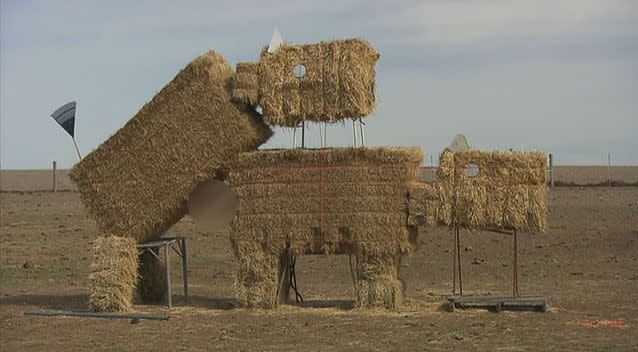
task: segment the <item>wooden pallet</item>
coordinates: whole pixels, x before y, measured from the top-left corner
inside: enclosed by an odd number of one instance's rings
[[[447,307],[448,311],[453,311],[457,308],[483,308],[492,309],[497,312],[504,310],[531,310],[545,312],[549,309],[548,299],[544,296],[484,296],[476,295],[458,296],[449,296]]]

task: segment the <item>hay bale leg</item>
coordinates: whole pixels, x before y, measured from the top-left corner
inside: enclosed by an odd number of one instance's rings
[[[132,310],[134,291],[138,275],[138,251],[136,247],[136,241],[132,238],[113,236],[100,237],[95,240],[93,246],[93,261],[91,265],[89,278],[92,284],[92,291],[89,301],[89,309],[94,312],[127,312]]]
[[[246,255],[242,255],[238,256],[239,268],[236,278],[237,300],[238,306],[252,308],[273,308],[277,306],[278,301],[277,292],[279,285],[280,275],[282,270],[281,265],[280,256],[267,251],[262,248],[259,243],[248,241],[240,246]]]
[[[403,303],[404,297],[404,287],[403,283],[398,276],[400,264],[400,255],[396,253],[386,254],[357,253],[357,283],[355,288],[356,294],[356,303],[358,307],[384,307],[390,309],[396,309]]]
[[[137,287],[137,291],[142,301],[146,303],[155,303],[164,302],[166,299],[166,286],[165,265],[156,258],[148,250],[153,250],[158,257],[160,255],[159,250],[150,248],[139,254],[139,278]]]

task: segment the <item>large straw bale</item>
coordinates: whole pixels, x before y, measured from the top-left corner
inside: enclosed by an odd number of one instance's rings
[[[297,126],[303,120],[318,122],[334,122],[349,118],[365,117],[371,114],[375,107],[375,64],[380,56],[367,41],[360,39],[346,39],[305,45],[283,44],[272,54],[266,50],[262,51],[258,69],[253,68],[255,64],[241,63],[237,65],[237,75],[233,97],[237,100],[248,104],[261,106],[264,114],[270,124],[291,127]],[[300,64],[306,67],[306,74],[302,77],[297,77],[294,72],[295,67]],[[258,87],[255,86],[254,71],[259,73]]]
[[[98,237],[93,244],[93,261],[90,267],[89,278],[92,284],[92,291],[89,301],[89,310],[99,312],[124,312],[131,311],[134,293],[138,275],[138,252],[135,239],[126,237],[109,236],[105,237]]]
[[[233,70],[219,53],[210,51],[191,62],[123,127],[100,146],[79,162],[71,171],[70,176],[78,185],[84,204],[102,231],[116,235],[134,237],[140,242],[155,238],[164,232],[186,213],[188,196],[198,184],[216,178],[223,178],[228,171],[228,165],[239,152],[253,150],[266,141],[272,133],[255,111],[231,102],[230,87]]]
[[[490,228],[513,229],[524,231],[546,231],[548,214],[547,205],[547,187],[546,180],[547,158],[543,152],[491,152],[475,150],[453,152],[446,150],[441,155],[436,186],[438,197],[435,215],[438,221],[449,226],[455,224],[470,228]],[[478,167],[479,173],[474,178],[467,174],[470,164]]]
[[[361,282],[357,287],[357,304],[363,306],[383,304],[391,309],[400,304],[403,286],[398,284],[398,258],[411,250],[415,239],[408,223],[408,193],[417,182],[419,166],[423,157],[422,150],[415,148],[338,148],[314,150],[299,149],[260,151],[240,154],[230,173],[230,182],[237,199],[236,215],[232,225],[231,240],[240,265],[236,281],[239,303],[245,306],[274,307],[277,302],[277,290],[283,263],[282,254],[288,246],[297,254],[354,254],[360,263],[386,263],[387,269],[377,269],[377,274],[367,274],[371,269],[362,267]],[[379,298],[382,292],[392,297]]]

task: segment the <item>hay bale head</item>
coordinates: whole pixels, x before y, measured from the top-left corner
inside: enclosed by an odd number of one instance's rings
[[[449,226],[455,223],[470,228],[488,228],[493,227],[507,229],[546,231],[548,214],[547,205],[547,184],[546,180],[547,160],[545,153],[541,152],[491,152],[475,150],[453,152],[446,150],[441,154],[437,186],[438,194],[436,217],[441,223]]]
[[[231,233],[231,240],[240,265],[237,281],[239,302],[247,306],[271,307],[276,305],[276,294],[282,267],[281,257],[287,245],[298,254],[354,254],[362,265],[360,275],[362,281],[358,287],[357,302],[360,306],[379,305],[393,308],[400,304],[403,291],[397,276],[400,257],[412,249],[414,238],[409,223],[408,193],[417,181],[418,169],[423,157],[421,150],[414,148],[338,148],[317,150],[268,150],[241,154],[231,172],[230,182],[237,199],[237,206]]]
[[[120,236],[134,237],[140,241],[152,239],[164,232],[185,214],[187,207],[187,199],[196,185],[214,178],[223,178],[227,171],[228,165],[239,152],[253,150],[266,141],[272,133],[255,112],[232,103],[229,84],[234,71],[220,54],[210,51],[191,62],[123,127],[96,149],[79,162],[71,171],[70,176],[79,187],[84,204],[102,231]]]
[[[89,310],[99,312],[126,312],[132,310],[132,305],[138,274],[138,253],[135,240],[131,238],[114,236],[98,237],[93,244],[93,261],[90,267],[89,279],[92,285],[92,290],[89,301]]]
[[[303,120],[318,122],[333,122],[345,119],[368,116],[373,112],[375,105],[375,64],[380,56],[367,41],[359,39],[347,39],[304,45],[283,44],[273,54],[263,49],[259,63],[238,63],[233,93],[235,99],[250,105],[258,105],[262,107],[264,115],[270,124],[291,127],[298,125]],[[301,64],[305,70],[301,76],[296,71]]]

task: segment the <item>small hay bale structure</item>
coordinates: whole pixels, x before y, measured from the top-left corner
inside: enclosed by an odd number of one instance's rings
[[[473,150],[452,152],[447,150],[441,154],[439,167],[437,172],[438,180],[436,184],[438,196],[435,216],[438,221],[448,226],[455,224],[469,228],[489,228],[514,229],[524,231],[539,231],[546,232],[548,219],[546,171],[547,171],[547,158],[544,152],[492,152]],[[467,173],[469,168],[478,167],[478,175],[473,177]]]
[[[181,218],[187,212],[187,200],[193,189],[200,183],[216,178],[223,179],[228,171],[228,164],[239,152],[254,150],[271,136],[272,131],[253,110],[230,102],[230,84],[234,72],[222,56],[214,51],[210,51],[191,62],[122,128],[72,168],[70,176],[78,186],[85,207],[103,232],[119,236],[133,237],[141,242],[156,238]]]
[[[92,284],[92,291],[89,301],[89,310],[99,312],[126,312],[132,310],[132,304],[138,275],[138,253],[135,240],[129,237],[109,236],[105,237],[98,237],[93,244],[93,261],[90,267],[89,278]]]
[[[337,148],[314,150],[299,149],[260,151],[240,154],[230,173],[230,182],[237,199],[236,215],[231,227],[231,240],[239,265],[236,281],[239,305],[250,307],[275,307],[278,302],[277,293],[283,266],[283,255],[288,245],[296,254],[353,254],[357,261],[356,301],[358,306],[380,306],[395,308],[401,304],[403,297],[403,285],[398,276],[401,257],[411,249],[415,241],[416,228],[409,225],[408,195],[416,183],[423,154],[419,148]]]
[[[233,98],[246,104],[261,106],[269,124],[290,127],[296,126],[304,120],[319,122],[334,122],[349,118],[356,118],[370,115],[375,109],[375,65],[380,56],[367,41],[360,39],[347,39],[304,45],[282,44],[274,54],[263,49],[259,63],[239,63],[236,68],[237,72],[234,85]],[[297,65],[303,65],[306,71],[304,77],[297,77],[294,72]]]

